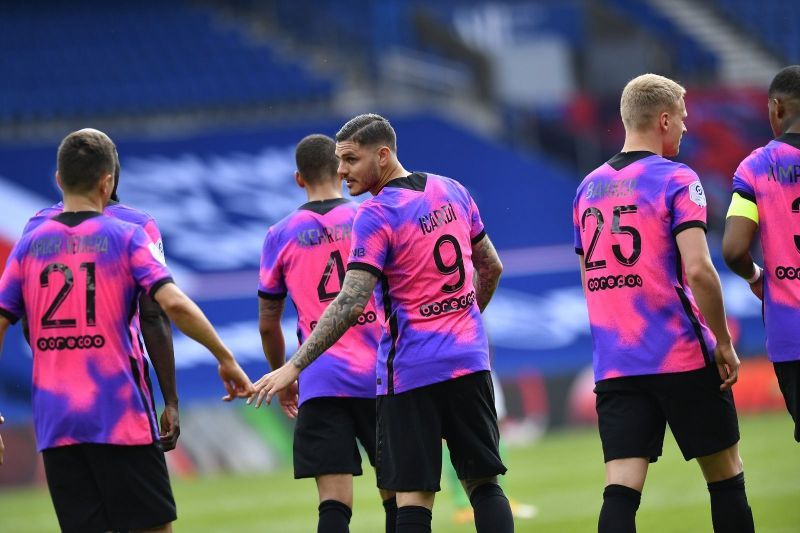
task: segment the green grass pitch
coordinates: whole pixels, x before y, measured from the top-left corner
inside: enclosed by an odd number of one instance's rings
[[[603,469],[599,441],[594,428],[550,433],[532,446],[509,449],[506,461],[510,469],[505,484],[506,492],[514,499],[537,506],[540,512],[535,519],[517,521],[516,532],[566,533],[595,531],[603,483]],[[175,481],[174,486],[180,519],[174,525],[175,532],[234,532],[251,531],[285,533],[316,531],[316,493],[313,480],[292,480],[290,469],[285,468],[265,476],[234,476]],[[779,414],[741,418],[742,450],[749,498],[759,533],[797,533],[800,529],[800,446],[791,439],[791,423],[787,414]],[[668,436],[663,457],[651,467],[637,521],[639,532],[711,532],[707,490],[695,462],[684,462],[672,438]],[[41,488],[0,492],[0,531],[15,533],[57,531],[57,525],[47,492]],[[380,533],[383,529],[383,511],[374,488],[374,474],[368,473],[356,482],[356,499],[351,531],[355,533]],[[454,504],[446,486],[444,492],[438,494],[434,514],[433,531],[441,533],[475,531],[470,525],[453,524]]]

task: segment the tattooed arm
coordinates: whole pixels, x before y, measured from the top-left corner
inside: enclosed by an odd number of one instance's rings
[[[359,316],[363,312],[378,279],[374,274],[363,270],[350,270],[346,274],[341,291],[324,312],[308,339],[301,345],[297,352],[288,362],[278,369],[264,376],[254,384],[257,394],[250,397],[248,404],[257,399],[256,407],[260,406],[265,399],[269,404],[273,395],[294,383],[301,370],[307,367],[338,340],[355,323]]]
[[[481,240],[472,245],[472,259],[475,269],[475,282],[476,298],[480,311],[483,312],[491,299],[498,285],[499,279],[503,269],[500,259],[495,249],[488,236],[484,236]]]

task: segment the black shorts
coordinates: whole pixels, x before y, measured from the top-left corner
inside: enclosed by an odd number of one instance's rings
[[[776,376],[788,410],[795,424],[794,433],[794,437],[797,442],[800,442],[800,361],[790,361],[788,362],[781,362],[773,364]]]
[[[442,438],[447,441],[451,461],[460,480],[476,480],[503,474],[507,471],[501,460],[499,452],[499,437],[491,375],[487,370],[397,394],[378,397],[377,485],[381,489],[405,492],[420,491],[439,492],[442,461]]]
[[[361,457],[356,440],[360,441],[367,454],[370,464],[375,465],[375,437],[376,399],[328,397],[321,397],[307,400],[300,406],[295,427],[293,447],[294,475],[296,479],[314,477],[330,474],[350,474],[357,476],[362,474]]]
[[[644,457],[654,463],[662,453],[666,424],[668,423],[683,456],[687,460],[716,453],[732,446],[739,440],[738,419],[731,390],[720,391],[721,380],[715,364],[698,370],[685,372],[615,378],[598,381],[595,388],[599,428],[605,462],[621,458]]]
[[[86,533],[152,528],[175,521],[176,509],[163,452],[157,444],[137,446],[128,446],[101,444],[77,444],[43,450],[43,458],[47,482],[58,520],[62,531]]]

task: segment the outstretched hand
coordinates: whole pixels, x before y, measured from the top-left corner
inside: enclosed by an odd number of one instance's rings
[[[226,396],[222,397],[223,401],[231,401],[237,398],[246,398],[252,396],[255,392],[253,385],[248,377],[234,359],[229,362],[221,363],[217,369],[227,392]]]
[[[299,390],[297,380],[288,387],[282,390],[277,393],[281,407],[288,418],[293,419],[297,417],[298,412]]]
[[[265,375],[255,383],[255,393],[250,396],[247,402],[249,405],[255,400],[257,409],[265,401],[269,405],[273,396],[296,382],[300,370],[290,362],[285,364],[278,369]]]

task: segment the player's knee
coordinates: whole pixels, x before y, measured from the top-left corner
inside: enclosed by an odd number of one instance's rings
[[[738,444],[726,449],[711,455],[700,457],[697,459],[707,482],[714,482],[729,479],[743,472],[743,463],[738,451]]]
[[[460,480],[468,496],[471,497],[472,493],[479,487],[483,485],[490,484],[499,485],[497,476],[493,476],[489,477],[469,480]]]

